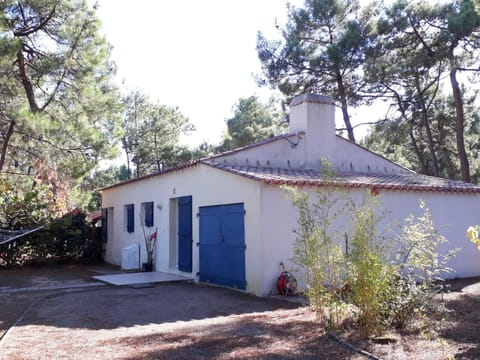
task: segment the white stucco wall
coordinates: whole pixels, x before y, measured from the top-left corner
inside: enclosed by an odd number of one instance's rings
[[[403,167],[372,152],[337,135],[335,145],[335,150],[330,159],[330,161],[336,165],[337,170],[370,173],[377,173],[386,174],[411,172]]]
[[[113,224],[108,224],[113,230],[113,235],[106,244],[105,261],[120,266],[122,249],[130,244],[137,243],[141,244],[143,262],[145,258],[145,249],[141,224],[139,215],[142,202],[154,201],[154,228],[158,226],[158,235],[155,264],[157,271],[177,273],[197,279],[196,275],[199,270],[198,248],[196,245],[199,241],[199,220],[196,215],[199,211],[199,207],[226,204],[243,203],[246,211],[245,219],[246,267],[247,292],[259,294],[261,290],[261,284],[258,278],[258,263],[261,263],[260,248],[260,183],[241,177],[204,165],[199,165],[183,170],[149,178],[104,190],[102,207],[114,208]],[[192,207],[193,215],[192,222],[193,236],[192,273],[179,272],[176,268],[176,262],[171,260],[171,240],[171,236],[176,236],[176,229],[171,229],[171,206],[175,205],[175,198],[192,195]],[[124,204],[135,203],[135,233],[128,234],[124,227]]]
[[[460,248],[457,254],[448,265],[455,271],[447,275],[448,278],[477,276],[480,276],[480,252],[476,251],[476,246],[466,238],[466,234],[467,228],[473,224],[478,224],[480,221],[480,194],[453,193],[433,192],[419,192],[381,191],[381,199],[384,207],[392,218],[400,219],[404,219],[411,213],[418,214],[422,213],[418,205],[418,201],[420,198],[425,201],[426,205],[429,209],[435,226],[448,241],[441,249],[442,253],[451,249]]]
[[[215,161],[221,163],[225,160],[229,164],[241,166],[266,167],[293,168],[305,168],[305,158],[306,150],[304,138],[304,134],[290,136],[286,138],[282,138],[268,142],[259,146],[255,146],[238,151],[228,152],[223,155],[215,157]]]
[[[429,209],[436,227],[449,241],[440,251],[446,251],[456,248],[460,249],[457,255],[449,265],[455,271],[445,276],[449,278],[476,276],[480,276],[480,254],[474,244],[470,243],[466,237],[466,230],[470,225],[479,223],[480,205],[480,195],[449,193],[390,191],[380,191],[379,199],[381,204],[379,211],[385,210],[385,216],[382,222],[385,226],[395,218],[400,224],[411,214],[423,214],[418,205],[418,199],[423,199]],[[280,273],[280,262],[284,262],[287,268],[291,271],[298,267],[290,261],[292,257],[293,244],[296,236],[293,231],[297,226],[297,212],[283,192],[277,186],[262,185],[261,217],[262,257],[263,259],[261,277],[263,291],[261,295],[265,296],[275,292],[277,279]],[[355,190],[351,192],[355,198],[362,197],[362,190]],[[344,246],[344,239],[340,238],[340,244]],[[311,194],[313,190],[303,189]]]
[[[198,249],[196,245],[199,240],[199,219],[195,216],[199,211],[199,207],[225,204],[244,203],[246,213],[245,217],[246,267],[247,292],[262,296],[270,295],[276,291],[276,281],[281,270],[280,261],[284,263],[289,270],[294,270],[296,266],[291,262],[293,245],[295,238],[293,231],[297,226],[297,212],[279,186],[268,185],[204,165],[194,167],[105,190],[103,194],[103,207],[114,208],[113,223],[108,224],[114,233],[107,243],[106,261],[120,266],[122,248],[134,243],[141,244],[143,262],[145,258],[145,251],[139,215],[141,202],[154,201],[154,227],[158,227],[158,237],[156,262],[156,270],[191,276],[195,281],[199,266]],[[421,214],[417,200],[423,199],[430,210],[436,226],[449,241],[444,251],[455,248],[461,249],[450,265],[456,271],[448,277],[480,276],[480,254],[476,248],[465,236],[468,226],[479,223],[480,205],[480,195],[453,193],[398,191],[381,190],[379,199],[386,214],[384,224],[395,218],[401,223],[410,213]],[[172,199],[192,195],[193,223],[193,244],[192,273],[181,273],[176,268],[176,262],[171,260],[171,245],[175,243],[176,229],[172,229],[171,214]],[[127,233],[124,227],[124,204],[135,203],[135,232],[131,234]],[[354,196],[361,196],[363,190],[354,190]]]

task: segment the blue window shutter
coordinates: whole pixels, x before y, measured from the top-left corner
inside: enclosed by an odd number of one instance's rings
[[[129,233],[133,233],[135,229],[134,226],[134,204],[128,204],[127,206],[126,204],[127,216],[127,232]]]
[[[153,203],[154,202],[146,202],[145,204],[144,202],[145,221],[145,226],[148,227],[153,227],[154,223]]]

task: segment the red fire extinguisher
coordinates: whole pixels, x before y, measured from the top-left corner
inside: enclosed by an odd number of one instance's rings
[[[283,262],[281,262],[280,265],[282,269],[282,271],[277,281],[277,289],[280,295],[286,296],[295,295],[297,290],[297,282],[294,276],[290,272],[286,271]]]

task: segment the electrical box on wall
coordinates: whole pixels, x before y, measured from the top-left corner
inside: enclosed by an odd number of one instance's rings
[[[121,269],[125,270],[135,270],[140,268],[140,245],[138,244],[133,244],[131,245],[126,247],[122,249]]]

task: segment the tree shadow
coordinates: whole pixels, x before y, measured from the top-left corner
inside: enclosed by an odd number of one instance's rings
[[[218,358],[241,359],[333,359],[345,359],[352,355],[352,352],[329,339],[325,333],[320,323],[312,320],[302,320],[302,316],[293,318],[277,318],[270,316],[263,316],[258,315],[246,315],[227,324],[217,325],[204,325],[175,330],[174,332],[160,333],[132,338],[127,337],[120,340],[124,345],[142,347],[137,344],[150,344],[147,349],[140,351],[137,355],[125,358],[129,360],[164,359],[213,359]],[[115,345],[118,339],[102,344],[106,346]]]
[[[63,291],[47,295],[43,298],[37,299],[36,303],[23,316],[16,326],[40,325],[65,328],[110,329],[140,325],[173,323],[181,321],[199,320],[208,318],[268,311],[284,308],[294,308],[300,305],[280,300],[260,298],[233,290],[190,283],[164,283],[148,288],[112,287],[93,288],[80,291]]]
[[[463,293],[454,298],[446,301],[446,306],[450,312],[446,314],[445,319],[446,323],[439,332],[440,336],[448,341],[456,344],[461,351],[454,355],[456,359],[480,359],[480,294],[475,294]]]

